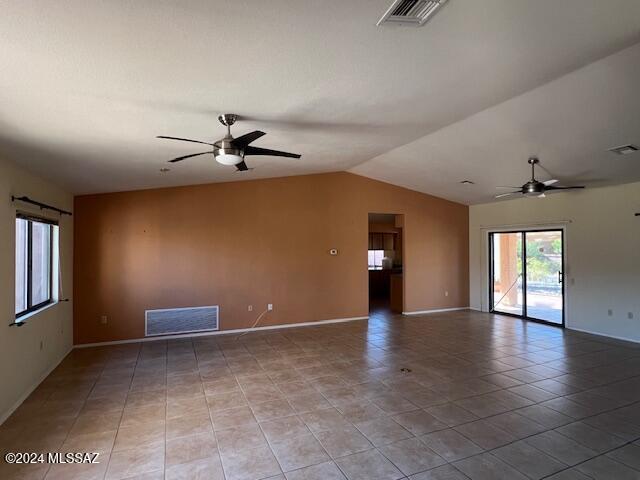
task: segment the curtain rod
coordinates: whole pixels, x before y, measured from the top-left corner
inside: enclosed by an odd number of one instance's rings
[[[70,212],[62,209],[43,203],[33,200],[26,196],[16,197],[12,195],[11,198],[12,202],[19,201],[31,204],[39,207],[41,210],[46,209],[58,212],[61,215],[67,215],[71,216],[73,214]]]
[[[484,225],[483,224],[479,225],[480,230],[481,229],[506,228],[511,228],[520,227],[525,228],[530,227],[549,226],[570,224],[573,220],[556,220],[554,221],[542,221],[534,222],[518,223],[506,224]]]

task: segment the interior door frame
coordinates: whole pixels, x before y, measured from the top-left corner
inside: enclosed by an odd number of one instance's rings
[[[488,276],[489,312],[497,314],[504,315],[553,326],[565,328],[566,324],[566,256],[565,227],[546,227],[544,228],[524,228],[513,230],[494,230],[488,231]],[[528,316],[527,305],[527,273],[526,260],[527,256],[526,247],[526,232],[560,232],[562,248],[561,262],[562,280],[561,284],[562,304],[562,323],[560,324],[534,317]],[[493,289],[494,267],[493,238],[496,233],[501,234],[517,233],[522,235],[522,276],[523,302],[522,315],[499,311],[494,309],[494,296]]]

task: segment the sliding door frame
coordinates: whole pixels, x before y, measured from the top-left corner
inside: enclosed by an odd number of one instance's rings
[[[489,312],[504,315],[553,326],[565,328],[566,306],[566,284],[565,280],[566,276],[565,263],[566,248],[565,239],[565,231],[564,227],[547,227],[543,228],[525,228],[513,230],[496,230],[488,231],[488,243],[489,303]],[[562,280],[561,284],[562,302],[562,323],[560,324],[534,317],[528,316],[527,301],[527,267],[526,232],[560,232],[562,248],[561,263]],[[494,308],[494,243],[493,239],[495,234],[520,234],[522,239],[522,274],[523,306],[521,315],[499,311]]]

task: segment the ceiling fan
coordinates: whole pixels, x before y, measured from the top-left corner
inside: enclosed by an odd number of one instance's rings
[[[495,188],[504,188],[517,189],[514,191],[501,194],[495,196],[495,198],[500,198],[508,196],[520,194],[531,197],[545,197],[547,192],[575,189],[582,189],[586,187],[582,186],[558,186],[554,185],[559,180],[553,179],[542,182],[535,179],[535,165],[539,163],[539,159],[535,157],[530,157],[527,162],[531,165],[532,175],[530,180],[520,187],[510,186],[499,186]]]
[[[267,133],[260,131],[254,131],[236,138],[231,135],[230,128],[237,120],[238,116],[234,114],[223,114],[218,117],[219,122],[227,127],[227,135],[223,138],[213,143],[183,138],[167,136],[158,136],[157,138],[199,143],[212,146],[212,150],[183,156],[175,158],[168,162],[173,163],[178,162],[188,158],[206,154],[213,154],[216,161],[223,165],[232,166],[236,166],[238,171],[247,171],[249,168],[244,161],[244,157],[248,155],[276,156],[294,158],[300,158],[301,155],[251,146],[250,144]]]

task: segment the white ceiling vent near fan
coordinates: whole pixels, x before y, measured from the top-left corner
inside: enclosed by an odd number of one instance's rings
[[[625,155],[630,154],[636,152],[640,149],[638,146],[631,144],[625,144],[627,145],[623,145],[616,147],[610,148],[609,151],[616,154],[621,155]]]
[[[203,307],[194,307],[150,310],[145,310],[145,336],[150,336],[191,333],[209,331],[214,331],[219,329],[219,306],[205,306]]]
[[[391,23],[412,26],[423,26],[448,0],[395,0],[389,8],[377,23],[377,26],[387,23]]]

